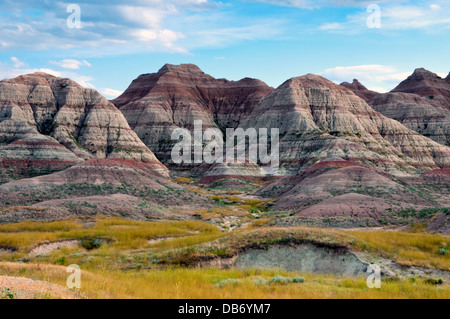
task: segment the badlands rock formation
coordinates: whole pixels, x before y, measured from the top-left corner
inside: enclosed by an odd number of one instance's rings
[[[171,135],[174,129],[181,128],[193,129],[194,121],[199,120],[203,121],[203,129],[212,128],[226,129],[238,127],[241,122],[247,119],[259,101],[273,90],[264,83],[258,80],[247,78],[236,82],[223,79],[216,79],[204,73],[195,65],[188,64],[179,66],[171,65],[165,65],[158,73],[142,75],[132,82],[129,88],[119,97],[112,101],[123,113],[132,128],[150,149],[165,163],[170,163],[170,154],[174,143],[171,139]]]
[[[346,82],[341,83],[341,86],[345,87],[351,90],[358,96],[367,102],[369,100],[379,94],[378,92],[372,91],[368,89],[356,79],[354,79],[352,83]]]
[[[411,129],[443,145],[450,146],[450,109],[435,101],[412,93],[393,93],[380,94],[368,101],[373,108],[387,117],[394,119]]]
[[[450,109],[450,85],[449,76],[445,79],[443,79],[438,75],[423,68],[420,68],[415,70],[413,74],[404,81],[397,86],[392,92],[412,93],[435,100],[441,103],[445,106]]]
[[[449,76],[445,79],[441,78],[436,74],[422,68],[416,69],[414,73],[393,90],[392,92],[384,94],[378,94],[375,92],[369,91],[356,80],[353,85],[346,83],[340,85],[350,89],[357,95],[361,97],[377,111],[388,117],[396,120],[411,129],[443,145],[450,146],[450,85]]]
[[[130,128],[126,120],[118,109],[111,103],[94,90],[84,88],[71,80],[59,78],[43,73],[35,73],[0,82],[0,165],[4,174],[4,180],[8,180],[5,175],[31,176],[62,169],[91,158],[106,158],[129,159],[151,163],[160,168],[165,170],[153,154]]]
[[[393,174],[413,174],[450,165],[450,148],[441,145],[407,128],[398,122],[387,118],[375,111],[363,100],[347,89],[319,76],[312,74],[288,80],[268,96],[255,107],[249,119],[244,122],[244,127],[267,128],[280,128],[280,159],[283,168],[291,173],[296,173],[320,160],[335,157],[375,166]]]
[[[154,200],[158,197],[157,193],[167,191],[169,187],[172,190],[183,190],[183,188],[169,181],[165,176],[165,172],[148,163],[138,162],[133,160],[113,159],[92,159],[55,173],[27,179],[23,179],[0,185],[0,202],[12,205],[28,204],[50,200],[97,196],[107,196],[118,193],[146,197]]]
[[[383,172],[378,171],[374,168],[337,158],[318,162],[301,174],[288,176],[266,186],[256,193],[265,198],[277,198],[270,210],[277,211],[291,211],[302,217],[344,217],[356,219],[369,219],[377,222],[382,219],[394,220],[399,214],[413,209],[418,211],[427,207],[435,207],[440,195],[429,191],[430,186],[438,187],[442,181],[430,180],[436,175],[442,175],[437,173],[429,173],[430,177],[419,177],[412,179],[397,178]]]

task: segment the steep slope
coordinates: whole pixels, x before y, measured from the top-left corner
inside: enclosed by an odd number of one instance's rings
[[[440,103],[446,108],[450,109],[450,84],[449,77],[443,79],[438,75],[423,68],[420,68],[415,70],[413,74],[404,81],[397,86],[392,92],[413,93],[433,100]]]
[[[450,108],[446,108],[440,103],[425,97],[411,93],[392,93],[380,94],[367,101],[375,110],[390,118],[394,119],[409,128],[443,145],[450,146]]]
[[[17,171],[11,166],[26,167],[28,172],[14,172],[27,177],[65,168],[87,159],[96,158],[107,158],[130,159],[145,162],[152,163],[163,171],[165,170],[150,150],[143,144],[132,130],[119,110],[111,103],[94,90],[84,88],[71,80],[59,78],[43,73],[36,73],[5,80],[0,82],[0,153],[1,167],[6,167],[3,171],[11,169]]]
[[[415,172],[450,166],[450,149],[422,136],[399,123],[375,111],[365,102],[351,91],[319,76],[311,74],[288,80],[257,105],[250,117],[243,125],[247,128],[280,128],[280,160],[282,168],[285,172],[295,173],[313,164],[318,160],[337,157],[378,167],[397,175],[417,173]]]
[[[169,180],[165,175],[161,174],[161,170],[150,163],[137,162],[133,160],[113,159],[91,159],[56,173],[9,182],[0,186],[0,200],[3,208],[14,209],[23,205],[51,209],[52,218],[62,218],[83,215],[104,214],[134,218],[154,218],[158,217],[173,218],[179,214],[180,209],[171,209],[171,206],[179,207],[186,204],[188,199],[190,207],[194,207],[198,203],[203,204],[206,200]],[[181,197],[185,201],[180,201]]]
[[[373,91],[372,91],[368,89],[356,79],[354,79],[352,83],[346,82],[341,83],[340,85],[352,91],[358,96],[367,102],[368,101],[380,93]]]
[[[164,162],[170,163],[170,153],[174,144],[171,140],[171,135],[174,129],[181,128],[193,129],[194,121],[199,120],[203,121],[203,128],[218,128],[222,130],[236,127],[249,116],[258,102],[273,90],[261,81],[247,78],[236,82],[223,79],[216,79],[202,72],[197,66],[189,64],[179,65],[166,65],[156,73],[142,75],[132,82],[129,88],[119,97],[112,101],[124,114],[132,128],[150,149]]]
[[[267,198],[277,198],[270,210],[277,211],[287,211],[294,212],[297,216],[318,218],[327,217],[347,218],[356,221],[363,219],[369,219],[376,223],[381,220],[393,222],[401,218],[418,217],[415,213],[427,208],[446,207],[446,203],[442,201],[442,197],[449,199],[449,195],[442,193],[436,194],[426,188],[439,186],[439,182],[434,181],[426,175],[412,179],[401,179],[367,166],[336,158],[319,162],[302,173],[297,175],[287,176],[265,187],[255,194]],[[434,176],[434,172],[429,175]]]

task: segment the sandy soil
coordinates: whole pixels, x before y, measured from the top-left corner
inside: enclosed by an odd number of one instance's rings
[[[77,247],[80,243],[80,241],[78,240],[67,240],[65,241],[61,241],[50,243],[45,243],[38,246],[32,249],[30,253],[31,256],[46,255],[47,255],[56,250],[63,248],[73,248]]]
[[[13,299],[78,299],[77,294],[62,286],[46,282],[29,279],[28,278],[0,276],[0,298],[5,298],[7,293],[13,295]],[[11,299],[10,297],[5,299]]]

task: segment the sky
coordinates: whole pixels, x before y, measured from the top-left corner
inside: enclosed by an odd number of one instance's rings
[[[415,1],[401,0],[388,1],[342,0],[133,0],[126,1],[110,0],[65,2],[61,1],[0,0],[0,80],[39,71],[73,79],[84,86],[95,89],[110,99],[119,96],[139,74],[156,72],[165,64],[195,63],[206,73],[218,78],[237,80],[246,77],[257,78],[276,88],[289,78],[310,73],[319,74],[337,83],[357,78],[369,88],[381,92],[390,91],[417,68],[423,67],[445,78],[450,70],[449,56],[450,48],[450,0]]]

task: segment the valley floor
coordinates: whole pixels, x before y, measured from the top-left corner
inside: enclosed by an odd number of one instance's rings
[[[257,222],[229,233],[207,223],[189,221],[167,222],[144,222],[113,218],[98,217],[92,220],[67,220],[51,222],[29,222],[0,225],[0,298],[170,298],[193,299],[202,298],[281,298],[285,299],[310,298],[450,298],[450,257],[446,247],[450,246],[450,237],[419,232],[373,230],[369,232],[356,230],[349,231],[299,227],[272,227]],[[225,261],[251,247],[268,248],[274,245],[300,246],[306,243],[329,249],[346,248],[367,263],[380,263],[383,268],[383,278],[381,289],[369,289],[365,276],[351,277],[275,269],[238,269],[227,265]],[[81,267],[81,290],[70,290],[65,288],[68,275],[66,267],[75,263]]]

